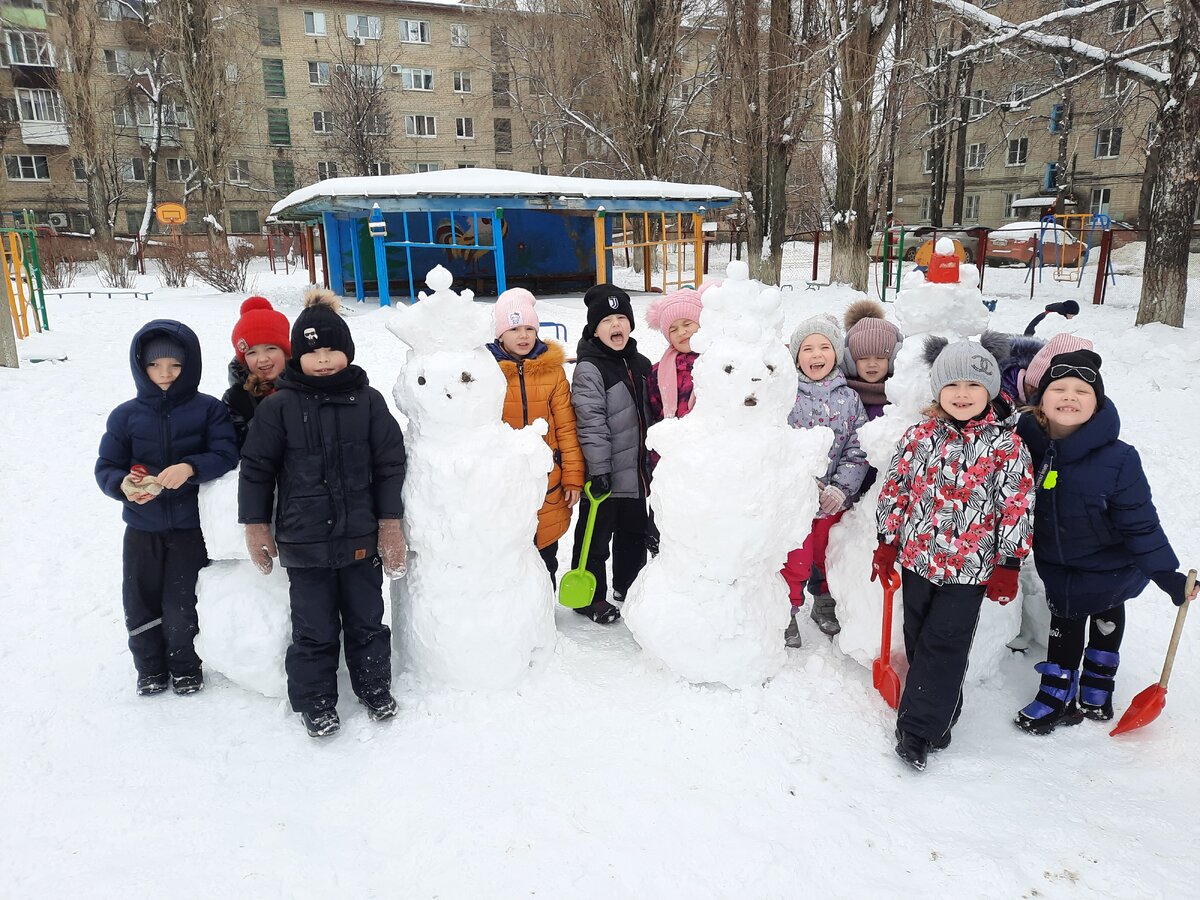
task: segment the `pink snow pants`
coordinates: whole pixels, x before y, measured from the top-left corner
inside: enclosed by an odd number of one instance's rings
[[[815,565],[822,574],[820,590],[826,593],[828,588],[824,577],[829,531],[844,515],[844,510],[832,516],[814,519],[812,525],[812,530],[801,548],[791,551],[788,555],[781,572],[788,584],[790,597],[793,607],[800,607],[804,600],[804,588]]]

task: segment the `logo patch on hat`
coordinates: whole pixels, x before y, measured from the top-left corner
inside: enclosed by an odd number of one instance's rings
[[[615,310],[619,308],[619,300],[614,296],[610,296],[608,300],[610,308]]]
[[[509,324],[513,326],[520,325],[522,320],[522,313],[515,311],[509,313],[508,318]]]
[[[244,355],[248,350],[249,346],[245,338],[239,338],[237,344],[237,350]]]
[[[979,355],[971,356],[971,368],[978,373],[990,374],[993,368],[989,361],[984,357]]]
[[[305,339],[310,345],[314,345],[318,339],[318,333],[316,328],[312,327],[307,327],[304,331],[303,335]]]

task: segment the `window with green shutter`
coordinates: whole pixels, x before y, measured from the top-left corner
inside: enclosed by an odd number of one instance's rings
[[[236,234],[255,233],[259,232],[258,215],[257,210],[251,209],[234,209],[229,211],[229,231]]]
[[[263,58],[262,63],[265,96],[270,97],[286,97],[286,92],[283,59],[271,59]]]
[[[258,7],[258,30],[261,45],[269,47],[281,47],[278,7]]]
[[[296,187],[294,164],[290,161],[276,160],[272,162],[273,178],[276,190],[290,192]]]
[[[287,109],[277,108],[269,108],[266,110],[267,116],[268,138],[270,144],[278,146],[291,146],[290,126]]]

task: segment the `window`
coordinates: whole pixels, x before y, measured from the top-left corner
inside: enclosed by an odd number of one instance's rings
[[[53,48],[47,41],[44,33],[8,31],[6,35],[7,40],[6,45],[0,46],[0,61],[10,65],[45,66],[50,68],[55,64]]]
[[[508,108],[510,105],[510,75],[506,72],[497,72],[492,73],[492,83],[493,107],[500,108]]]
[[[1095,149],[1095,158],[1116,158],[1120,152],[1122,132],[1122,128],[1116,127],[1114,128],[1101,128],[1097,130]]]
[[[83,160],[79,158],[71,158],[74,178],[76,182],[85,182],[89,181],[86,169]]]
[[[434,172],[439,170],[440,166],[435,163],[414,163],[412,166],[412,172],[417,173]]]
[[[229,210],[229,229],[231,233],[239,234],[258,233],[259,229],[257,210],[251,209],[247,210]]]
[[[128,75],[130,71],[130,55],[128,50],[118,50],[106,49],[104,52],[104,58],[105,70],[108,74],[119,75]]]
[[[231,183],[238,184],[249,184],[250,180],[250,168],[248,160],[234,160],[228,165],[227,172],[228,179]]]
[[[384,84],[384,67],[376,65],[365,65],[355,64],[350,67],[350,80],[353,85],[377,88],[382,88]]]
[[[436,137],[436,122],[435,117],[431,116],[415,115],[405,115],[405,132],[407,137]]]
[[[389,118],[387,113],[372,113],[367,115],[364,125],[365,134],[380,136],[387,136],[389,129]]]
[[[988,107],[989,91],[982,89],[977,89],[970,92],[969,117],[972,119],[977,119],[984,115]]]
[[[458,162],[455,168],[462,169],[472,169],[477,167],[477,163],[462,162]]]
[[[928,221],[930,217],[931,202],[930,197],[926,196],[921,198],[918,220],[921,221]]]
[[[1094,215],[1110,215],[1111,189],[1107,188],[1093,188],[1090,193],[1090,202],[1089,211]]]
[[[547,166],[539,164],[532,167],[530,172],[533,174],[544,175],[548,175],[548,170]]]
[[[1008,143],[1006,166],[1022,166],[1026,164],[1028,152],[1028,138],[1009,139]]]
[[[267,97],[286,97],[283,63],[283,59],[273,59],[263,58],[262,63],[264,86],[264,92]]]
[[[377,16],[359,15],[346,15],[346,32],[349,37],[364,40],[379,40],[382,32],[381,18]]]
[[[927,48],[925,52],[926,56],[926,66],[931,68],[942,64],[948,59],[948,48],[939,46]]]
[[[1063,126],[1064,105],[1060,102],[1052,106],[1049,125],[1049,129],[1051,133],[1059,133]]]
[[[496,153],[512,153],[512,128],[510,119],[494,119],[494,141]]]
[[[129,106],[123,104],[113,108],[113,124],[119,127],[130,126],[134,124],[133,114]]]
[[[97,4],[97,8],[99,19],[103,21],[120,21],[122,9],[118,0],[100,0]]]
[[[430,22],[426,20],[400,19],[400,38],[402,42],[430,44]]]
[[[1026,86],[1022,84],[1015,84],[1009,89],[1008,102],[1011,108],[1016,109],[1028,108],[1028,104],[1025,99],[1028,92]]]
[[[139,233],[146,213],[144,208],[140,210],[126,210],[125,214],[126,226],[126,231],[130,233]],[[158,223],[156,217],[151,215],[148,222],[148,232],[158,232]]]
[[[323,36],[327,35],[325,14],[323,12],[309,11],[304,11],[304,26],[305,34],[309,36]]]
[[[308,64],[308,73],[309,83],[313,85],[325,86],[330,84],[330,64],[326,62],[309,61]]]
[[[123,180],[128,181],[140,182],[145,181],[145,166],[143,158],[139,156],[126,159],[122,161],[121,168],[122,176]]]
[[[63,113],[61,96],[56,91],[43,88],[17,88],[15,92],[18,106],[20,120],[26,122],[64,122],[65,118]]]
[[[401,70],[403,89],[408,90],[433,91],[434,86],[434,70],[430,68],[423,68],[404,66]]]
[[[1046,163],[1045,167],[1043,183],[1043,189],[1047,192],[1057,192],[1057,162]]]
[[[287,109],[275,108],[268,108],[266,112],[269,144],[280,146],[290,146],[291,142],[289,118]]]
[[[982,169],[985,165],[987,146],[985,143],[976,143],[967,145],[966,162],[966,169]]]
[[[929,126],[937,126],[943,122],[942,110],[939,103],[931,103],[927,111],[928,119]]]
[[[964,210],[963,214],[965,222],[978,222],[980,205],[980,195],[976,194],[969,194],[964,197]]]
[[[194,128],[190,113],[181,100],[166,100],[163,105],[163,111],[164,123],[168,125],[175,125],[180,128],[187,129]]]
[[[258,29],[260,44],[267,47],[280,47],[281,43],[278,11],[277,7],[269,7],[259,6],[258,11]]]
[[[1058,76],[1069,76],[1071,73],[1072,62],[1069,58],[1061,56],[1055,56],[1055,71]]]
[[[1100,94],[1104,97],[1119,97],[1128,89],[1129,83],[1118,70],[1106,74],[1102,84]]]
[[[469,27],[465,24],[451,24],[450,29],[450,45],[456,47],[469,47]]]
[[[458,117],[456,120],[456,137],[463,139],[474,139],[473,117]]]
[[[238,83],[239,79],[239,72],[237,64],[231,62],[226,64],[225,71],[225,78],[228,83]]]
[[[1154,144],[1157,132],[1156,126],[1156,122],[1150,121],[1147,126],[1146,135],[1146,143],[1148,148]]]
[[[166,163],[167,181],[185,183],[194,174],[194,164],[192,160],[183,158],[167,158]]]
[[[49,180],[48,157],[43,155],[6,155],[4,159],[6,172],[9,179],[16,180]]]
[[[369,169],[371,175],[378,176],[386,176],[391,174],[391,167],[389,162],[375,162],[370,164]]]
[[[994,62],[995,54],[995,47],[993,44],[989,44],[980,51],[980,61],[986,63]]]
[[[314,133],[329,134],[334,131],[334,113],[327,111],[315,111],[312,115]]]
[[[317,180],[323,180],[338,177],[336,161],[322,161],[317,163]]]
[[[1006,193],[1005,198],[1005,218],[1019,218],[1021,214],[1020,207],[1016,207],[1015,204],[1020,198],[1020,193]]]
[[[462,93],[471,93],[471,72],[468,70],[458,70],[453,72],[453,88],[455,92]]]
[[[1111,31],[1115,33],[1129,30],[1133,28],[1137,21],[1137,0],[1127,0],[1118,6],[1114,12],[1111,27]]]
[[[923,149],[923,171],[925,174],[929,174],[933,172],[934,164],[934,151],[929,148]]]
[[[275,189],[279,191],[291,191],[295,189],[296,184],[294,166],[293,161],[283,160],[273,160],[272,165],[272,175]]]

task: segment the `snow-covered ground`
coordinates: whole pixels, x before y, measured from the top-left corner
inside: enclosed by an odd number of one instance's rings
[[[120,520],[118,505],[99,493],[91,474],[107,411],[132,394],[127,357],[131,333],[151,317],[179,317],[197,330],[205,349],[204,390],[221,393],[240,296],[219,296],[207,288],[163,289],[149,276],[152,301],[69,298],[50,302],[51,331],[20,343],[23,357],[67,357],[0,371],[0,421],[3,437],[0,608],[0,720],[4,725],[0,791],[0,895],[16,898],[145,896],[490,898],[1101,897],[1195,897],[1200,874],[1192,844],[1200,791],[1194,758],[1200,742],[1200,622],[1184,633],[1166,710],[1153,725],[1118,740],[1091,721],[1040,739],[1017,732],[1010,719],[1033,695],[1039,648],[1006,661],[997,677],[972,688],[952,746],[916,775],[892,754],[893,717],[871,685],[870,671],[837,653],[806,617],[801,619],[805,644],[767,686],[741,691],[691,686],[647,662],[623,625],[602,628],[559,608],[557,649],[548,666],[513,692],[418,691],[404,675],[395,680],[402,713],[392,723],[372,725],[342,685],[343,734],[327,744],[311,740],[284,703],[242,690],[214,673],[199,696],[136,698],[120,609]],[[1090,306],[1090,291],[1054,283],[1048,271],[1032,303],[1021,270],[991,270],[984,294],[1000,298],[993,325],[1016,332],[1050,300],[1079,297],[1084,311],[1075,321],[1046,320],[1041,336],[1068,329],[1094,339],[1128,439],[1141,451],[1168,532],[1186,566],[1200,560],[1200,480],[1192,449],[1200,427],[1200,326],[1133,328],[1140,278],[1122,275],[1102,309]],[[1116,706],[1157,679],[1176,609],[1153,586],[1130,604]],[[358,360],[387,396],[400,370],[403,348],[384,327],[390,312],[350,303]],[[842,287],[806,292],[810,248],[790,247],[784,297],[789,325],[820,310],[840,315],[853,294]],[[304,278],[259,273],[255,287],[294,318]],[[573,345],[585,320],[581,299],[540,302],[542,318],[564,322]],[[656,360],[666,343],[641,321],[633,334]],[[726,252],[713,250],[713,270],[723,270]]]

